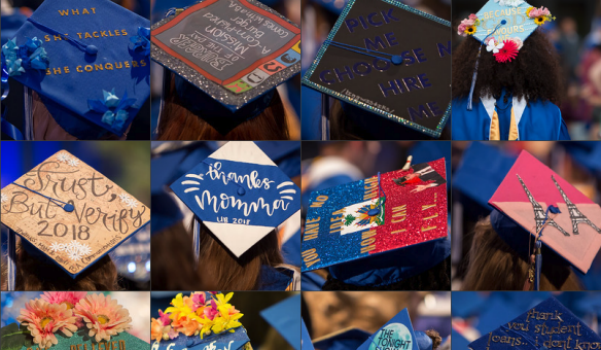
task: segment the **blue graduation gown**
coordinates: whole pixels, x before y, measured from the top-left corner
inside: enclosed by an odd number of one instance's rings
[[[559,108],[551,102],[544,102],[538,101],[528,103],[524,100],[508,97],[508,103],[504,103],[503,95],[498,101],[491,98],[483,98],[474,102],[472,111],[467,111],[467,98],[454,99],[452,109],[452,135],[454,140],[571,140]]]

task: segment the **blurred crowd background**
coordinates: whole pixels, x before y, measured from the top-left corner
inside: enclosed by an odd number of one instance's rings
[[[319,49],[327,37],[346,4],[349,0],[302,0],[301,7],[303,21],[302,30],[302,66],[301,75],[305,74],[315,59]],[[302,90],[302,136],[304,140],[318,140],[322,137],[320,131],[321,103],[321,93],[303,85]],[[451,0],[403,0],[399,2],[450,21],[451,17]],[[450,138],[446,127],[441,140]]]
[[[482,336],[498,328],[503,324],[512,320],[552,296],[558,299],[562,304],[583,321],[586,325],[598,333],[600,329],[598,319],[601,314],[601,294],[592,292],[559,292],[555,293],[545,292],[496,292],[490,293],[468,292],[454,292],[452,296],[452,333],[453,349],[467,349],[468,344]]]
[[[294,350],[291,346],[260,314],[260,312],[280,302],[297,294],[293,292],[234,292],[232,299],[228,302],[232,305],[244,315],[239,321],[243,324],[251,341],[252,348],[256,350]],[[159,310],[163,311],[170,306],[171,300],[180,292],[151,292],[151,318],[159,318]],[[183,292],[184,296],[191,294],[193,292]],[[226,294],[229,292],[222,292]]]
[[[557,19],[552,22],[547,22],[542,28],[560,56],[564,80],[562,105],[560,106],[563,118],[566,122],[572,140],[601,140],[601,0],[529,0],[528,3],[535,7],[546,6]],[[453,38],[455,48],[465,38],[456,34],[456,29],[460,22],[472,13],[476,13],[486,2],[482,0],[453,0]]]
[[[291,140],[299,140],[301,136],[300,118],[301,112],[300,75],[297,75],[285,83],[277,87],[278,91],[286,109],[287,122]],[[151,124],[153,138],[156,138],[155,132],[157,125],[163,80],[164,69],[158,64],[153,61],[151,63],[151,85],[152,113]],[[281,14],[300,27],[301,23],[300,0],[257,0],[274,9]],[[163,19],[170,8],[183,8],[195,4],[199,0],[151,0],[151,25]]]
[[[2,188],[13,182],[59,150],[66,150],[74,155],[110,179],[128,192],[134,197],[149,207],[150,203],[150,143],[146,141],[110,142],[99,141],[63,142],[40,141],[34,142],[22,142],[2,141],[0,153],[1,157],[1,184]],[[129,290],[150,290],[150,229],[147,225],[110,253],[111,258],[116,265],[120,278],[119,282],[121,286]],[[2,229],[2,255],[6,254],[6,230]]]
[[[453,290],[459,290],[467,267],[467,254],[471,246],[474,227],[477,221],[484,218],[490,214],[492,207],[487,204],[522,150],[529,152],[596,203],[601,203],[601,143],[592,141],[574,142],[516,142],[512,141],[491,143],[477,142],[452,142],[452,199],[451,204],[453,208],[452,232]],[[601,254],[598,255],[586,276],[575,270],[587,290],[601,290]]]
[[[136,337],[150,343],[150,315],[148,311],[150,306],[150,295],[146,292],[104,292],[103,294],[109,296],[124,308],[128,310],[132,319],[131,328],[128,332]],[[25,308],[25,304],[31,300],[38,298],[42,295],[42,292],[2,292],[0,303],[1,308],[0,327],[4,327],[12,323],[17,323],[16,318],[20,315],[20,310]]]
[[[407,307],[414,330],[419,331],[434,330],[438,332],[442,338],[443,344],[451,333],[450,321],[451,313],[451,292],[446,292],[303,292],[302,316],[313,341],[336,332],[351,328],[357,328],[370,333],[374,333],[403,309]]]

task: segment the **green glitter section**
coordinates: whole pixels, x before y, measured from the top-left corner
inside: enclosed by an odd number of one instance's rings
[[[55,334],[58,340],[58,344],[51,347],[50,350],[116,350],[150,350],[150,345],[142,340],[126,332],[122,332],[116,336],[111,337],[111,340],[105,344],[104,342],[98,343],[92,338],[88,336],[89,329],[81,329],[69,338],[60,333]],[[20,350],[35,350],[39,349],[37,343],[34,346],[29,348],[24,346]],[[124,341],[119,345],[120,340]]]

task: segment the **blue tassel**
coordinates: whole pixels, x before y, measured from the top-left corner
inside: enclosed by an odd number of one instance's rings
[[[538,291],[540,290],[540,283],[542,264],[542,254],[541,250],[542,246],[542,242],[539,240],[537,240],[536,243],[535,267],[536,268],[535,277],[535,290]]]

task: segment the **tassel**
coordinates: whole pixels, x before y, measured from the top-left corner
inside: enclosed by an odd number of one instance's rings
[[[536,291],[540,291],[540,283],[542,264],[542,243],[539,239],[536,242],[536,249],[535,266],[536,270],[535,277],[535,289]]]

